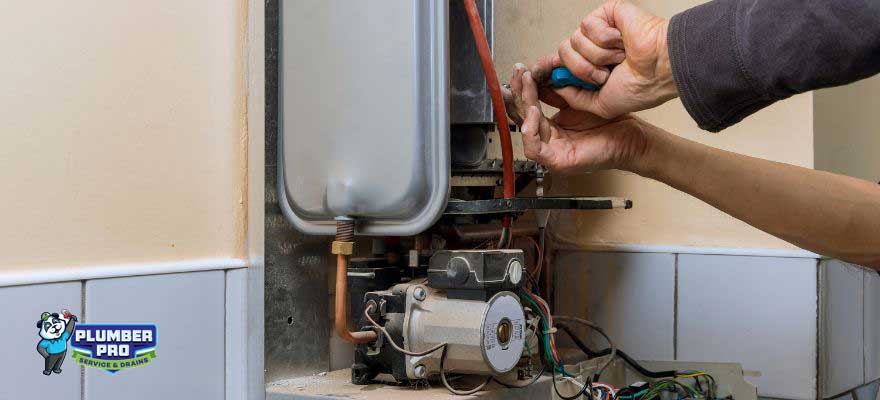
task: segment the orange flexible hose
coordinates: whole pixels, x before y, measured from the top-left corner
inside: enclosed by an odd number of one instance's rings
[[[502,95],[501,88],[494,65],[492,56],[479,13],[474,0],[463,0],[467,14],[469,23],[480,58],[482,67],[490,93],[495,117],[499,132],[502,156],[503,178],[503,194],[505,199],[511,199],[515,197],[515,179],[513,169],[513,161],[512,144],[507,115]],[[509,228],[511,224],[511,216],[505,216],[502,221],[502,227]]]
[[[344,341],[355,344],[371,342],[377,340],[377,333],[374,331],[364,331],[352,332],[348,330],[348,306],[347,279],[347,273],[349,261],[349,256],[341,254],[337,254],[337,261],[336,293],[335,300],[335,331]]]

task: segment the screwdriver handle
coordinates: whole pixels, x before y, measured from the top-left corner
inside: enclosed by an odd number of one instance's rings
[[[552,85],[557,88],[572,86],[580,87],[582,89],[593,91],[598,91],[601,86],[578,79],[567,67],[558,67],[552,70],[551,77]]]
[[[576,86],[582,89],[593,91],[597,91],[601,89],[601,85],[587,82],[577,78],[567,67],[558,67],[553,69],[551,75],[551,82],[554,87],[559,88],[570,86]],[[608,65],[609,70],[613,70],[616,65]]]

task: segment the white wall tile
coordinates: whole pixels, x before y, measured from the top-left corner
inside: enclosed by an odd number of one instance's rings
[[[2,362],[0,362],[0,399],[27,399],[47,396],[59,400],[79,400],[81,388],[80,369],[71,358],[70,352],[66,355],[61,374],[43,375],[44,359],[36,352],[37,345],[40,340],[36,323],[43,312],[55,312],[60,313],[62,309],[68,309],[82,320],[81,305],[82,284],[78,282],[0,288],[0,308],[3,314],[3,329],[0,329],[0,343],[2,343]]]
[[[225,271],[205,272],[94,280],[86,282],[86,313],[91,323],[155,323],[157,327],[157,356],[153,364],[112,374],[97,369],[87,368],[85,376],[85,400],[109,400],[117,398],[155,400],[222,399],[224,395]]]
[[[823,390],[823,397],[833,396],[856,387],[864,383],[864,313],[863,309],[864,295],[864,271],[857,267],[835,260],[823,260],[822,265],[822,308],[820,318],[822,329],[820,366]]]
[[[247,304],[248,300],[247,279],[247,269],[242,269],[226,271],[226,298],[225,302],[226,310],[226,330],[225,345],[226,349],[225,370],[226,399],[247,399],[247,371],[249,367],[247,353]]]
[[[746,378],[756,385],[761,396],[795,399],[816,399],[816,348],[817,334],[816,259],[699,255],[680,255],[678,259],[678,278],[677,347],[679,360],[698,361],[740,362],[744,369],[760,371],[763,376]]]
[[[862,386],[855,390],[855,396],[856,400],[877,400],[878,396],[878,389],[880,389],[880,381],[874,381],[870,383]]]
[[[865,275],[864,296],[864,329],[865,381],[869,382],[880,378],[880,276],[875,272],[868,271]]]
[[[674,320],[675,256],[671,254],[561,252],[556,259],[556,301],[558,313],[589,318],[602,326],[619,347],[637,359],[670,360],[674,359]],[[589,343],[595,349],[607,348],[606,342],[595,333],[591,333]],[[583,336],[586,331],[579,330]]]

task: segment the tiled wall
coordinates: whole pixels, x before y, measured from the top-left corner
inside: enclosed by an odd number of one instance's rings
[[[82,307],[82,282],[72,282],[40,285],[0,288],[0,310],[2,310],[2,329],[0,329],[0,340],[3,356],[0,362],[0,399],[27,399],[43,397],[37,392],[53,387],[51,397],[57,400],[79,400],[81,395],[81,382],[79,369],[68,357],[62,366],[62,373],[58,375],[44,376],[42,372],[44,367],[44,360],[35,350],[40,339],[36,325],[42,312],[59,312],[63,309],[68,309],[75,315],[81,315]]]
[[[51,398],[60,400],[157,399],[165,400],[243,398],[244,355],[245,350],[244,313],[241,306],[245,296],[246,269],[240,269],[90,280],[78,282],[10,287],[0,287],[0,304],[3,311],[4,329],[0,330],[0,341],[3,345],[3,361],[0,365],[0,399],[26,399],[35,397],[35,391],[53,387]],[[35,350],[38,339],[35,323],[43,311],[59,311],[63,308],[69,309],[85,323],[112,323],[116,322],[153,323],[157,325],[157,356],[152,365],[111,374],[100,370],[88,368],[83,371],[67,356],[61,375],[44,376],[41,372],[43,360]]]
[[[586,316],[604,328],[618,346],[637,359],[674,360],[675,266],[675,254],[627,253],[563,253],[556,259],[556,308],[558,313],[565,315]],[[592,348],[603,348],[608,346],[595,332],[586,337]],[[577,328],[582,336],[587,331]]]
[[[820,374],[823,397],[835,396],[845,391],[880,378],[880,276],[875,272],[836,260],[824,260],[820,266],[820,272],[825,283],[820,293],[822,301],[820,324],[821,339],[820,344],[820,360],[824,367]]]
[[[880,274],[872,273],[869,272],[865,274],[864,289],[864,341],[865,367],[864,376],[866,382],[880,379]]]
[[[880,378],[880,274],[838,261],[803,258],[686,254],[569,251],[560,253],[556,261],[557,283],[556,299],[559,313],[583,315],[603,325],[623,349],[640,359],[673,359],[685,361],[739,361],[750,374],[747,379],[757,385],[760,396],[787,399],[829,398]],[[598,337],[589,336],[594,347],[605,346]]]
[[[679,290],[678,294],[677,331],[678,359],[698,361],[739,361],[745,369],[760,372],[761,376],[748,379],[758,387],[762,396],[796,399],[814,399],[816,392],[816,347],[817,333],[816,260],[805,258],[786,258],[698,255],[678,255]]]

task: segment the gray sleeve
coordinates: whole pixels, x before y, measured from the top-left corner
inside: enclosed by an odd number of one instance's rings
[[[669,24],[668,43],[673,74],[682,101],[690,114],[703,130],[717,132],[738,122],[755,112],[777,101],[799,93],[821,88],[841,85],[865,78],[880,72],[880,0],[715,0],[683,12],[673,17]]]

